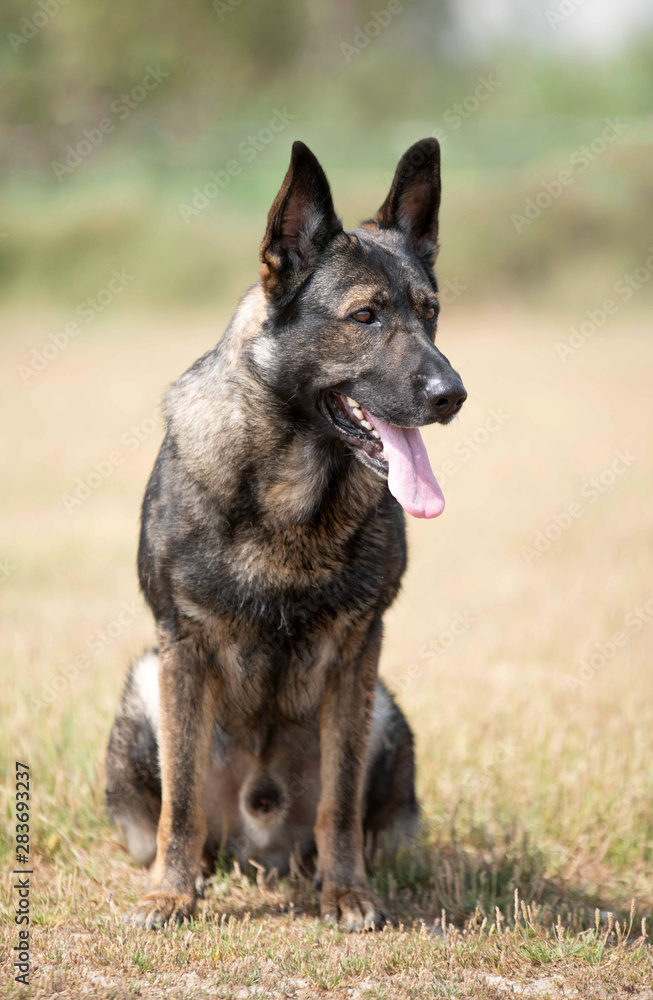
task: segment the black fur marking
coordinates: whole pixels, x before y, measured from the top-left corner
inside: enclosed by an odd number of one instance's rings
[[[195,901],[206,796],[209,812],[206,851],[227,838],[239,857],[257,856],[284,867],[296,835],[306,856],[317,842],[324,916],[351,929],[382,922],[382,915],[364,881],[363,829],[375,836],[398,824],[407,829],[417,816],[412,735],[406,721],[376,679],[382,616],[397,595],[407,560],[403,511],[372,464],[374,437],[347,438],[324,403],[348,396],[382,421],[407,429],[451,419],[436,403],[442,385],[455,386],[462,404],[462,383],[434,342],[437,286],[433,272],[440,195],[439,148],[431,138],[414,145],[401,160],[388,197],[375,217],[355,232],[343,232],[322,167],[303,143],[295,143],[289,170],[270,212],[261,250],[260,282],[246,294],[221,341],[201,358],[168,390],[166,434],[144,497],[138,563],[140,585],[155,618],[161,647],[159,731],[155,734],[130,680],[111,736],[107,764],[109,805],[143,856],[148,856],[153,820],[160,810],[158,849],[150,890],[136,910],[136,922],[146,927],[190,915]],[[369,756],[369,724],[375,697],[377,706]],[[240,834],[224,830],[224,811]]]

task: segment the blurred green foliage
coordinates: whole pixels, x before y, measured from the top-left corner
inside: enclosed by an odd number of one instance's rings
[[[237,295],[254,276],[265,213],[282,179],[293,138],[305,139],[323,162],[347,225],[370,213],[383,198],[398,156],[415,138],[436,133],[442,141],[444,192],[440,270],[468,299],[525,295],[538,299],[596,303],[627,270],[637,268],[647,258],[653,219],[650,160],[653,40],[642,37],[625,52],[609,58],[506,45],[480,57],[452,42],[450,6],[418,0],[393,0],[395,5],[285,0],[206,0],[131,4],[105,0],[4,0],[0,15],[0,103],[4,139],[0,153],[0,293],[5,299],[54,300],[66,309],[103,286],[112,267],[128,267],[136,275],[129,302],[209,301]],[[622,135],[589,161],[539,215],[519,230],[514,218],[566,169],[574,153],[600,137],[608,117],[628,123]]]

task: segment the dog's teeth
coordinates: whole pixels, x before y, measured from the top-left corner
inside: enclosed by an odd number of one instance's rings
[[[376,439],[380,439],[380,434],[376,429],[372,429],[371,436]]]
[[[363,415],[361,410],[357,407],[357,406],[353,408],[353,412],[357,419],[361,421],[363,420]]]
[[[346,399],[349,405],[353,408],[359,408],[359,404],[353,399],[352,398],[347,396]]]
[[[367,430],[370,431],[372,430],[372,426],[370,422],[366,420],[362,420],[361,422],[361,426]]]

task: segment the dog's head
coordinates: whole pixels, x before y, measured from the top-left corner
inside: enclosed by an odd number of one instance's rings
[[[276,391],[292,411],[293,419],[317,425],[321,434],[335,438],[388,483],[390,490],[409,513],[423,517],[437,516],[445,505],[417,428],[434,422],[447,423],[458,413],[467,395],[460,378],[434,343],[439,306],[433,266],[437,248],[440,177],[439,145],[434,138],[415,143],[400,159],[389,194],[376,215],[355,231],[344,231],[333,206],[329,184],[317,159],[302,142],[294,142],[289,170],[270,211],[261,250],[261,283],[268,302],[270,317],[262,336],[275,342],[276,350],[259,353],[276,358],[268,373]]]

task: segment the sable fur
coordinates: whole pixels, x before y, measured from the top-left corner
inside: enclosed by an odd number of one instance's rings
[[[382,469],[342,436],[329,413],[329,393],[347,394],[389,423],[409,428],[444,419],[433,385],[464,394],[461,381],[434,343],[435,323],[424,318],[437,310],[437,284],[432,270],[440,195],[439,150],[435,140],[422,140],[402,158],[390,194],[376,216],[357,231],[345,232],[336,216],[324,171],[306,146],[295,142],[288,174],[271,210],[261,249],[261,280],[246,293],[222,339],[173,384],[167,395],[167,431],[144,498],[138,564],[141,587],[156,620],[159,647],[157,723],[154,727],[130,679],[112,735],[108,761],[108,802],[118,821],[142,832],[131,849],[146,864],[153,854],[152,833],[158,819],[157,842],[149,889],[131,916],[136,924],[152,927],[193,913],[203,853],[236,834],[236,853],[252,851],[252,830],[247,831],[247,795],[260,793],[271,813],[281,808],[274,798],[305,754],[318,781],[292,801],[298,816],[289,817],[268,858],[284,866],[297,829],[302,853],[312,851],[314,825],[322,914],[348,930],[381,925],[385,916],[365,881],[362,830],[380,831],[416,818],[412,735],[393,702],[381,725],[373,723],[374,704],[388,697],[376,679],[384,613],[396,596],[406,564],[403,510],[389,492]],[[383,318],[370,326],[355,321],[351,315],[370,306]]]
[[[250,859],[286,874],[292,853],[310,870],[315,850],[314,830],[320,790],[319,728],[313,719],[307,724],[290,723],[277,729],[274,740],[262,755],[253,755],[216,723],[213,728],[205,795],[208,831],[203,854],[205,872],[210,875],[218,851],[237,858],[244,868]],[[155,858],[157,826],[161,808],[161,779],[158,758],[159,730],[158,650],[148,653],[130,670],[110,739],[107,757],[107,803],[113,819],[120,826],[125,845],[138,863],[148,867]],[[413,831],[417,815],[414,787],[413,739],[406,720],[380,679],[377,684],[370,743],[365,771],[364,830],[372,845],[391,836],[390,846]]]

